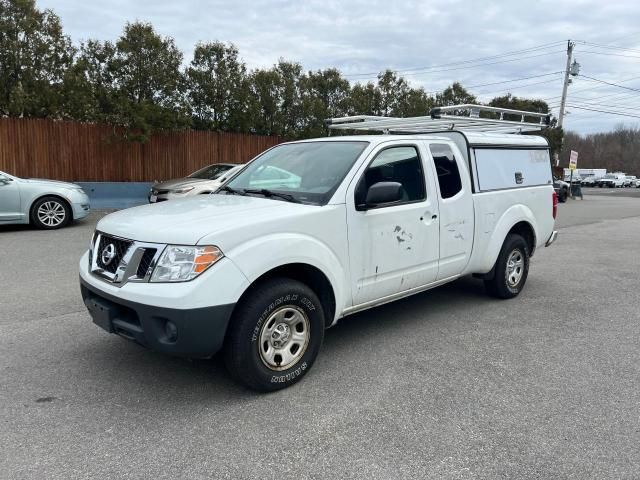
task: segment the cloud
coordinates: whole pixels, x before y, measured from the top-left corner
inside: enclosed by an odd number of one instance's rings
[[[215,40],[234,42],[249,67],[269,67],[281,57],[302,63],[305,69],[337,67],[346,75],[375,72],[388,68],[402,70],[448,64],[558,42],[547,48],[492,60],[474,68],[467,64],[406,74],[411,83],[432,91],[441,90],[454,80],[467,85],[477,85],[561,71],[566,63],[566,38],[636,48],[639,52],[607,49],[578,44],[575,53],[585,75],[612,82],[640,75],[638,67],[640,56],[640,31],[636,21],[640,16],[640,2],[625,0],[607,3],[595,0],[541,1],[385,0],[331,0],[287,1],[283,0],[227,1],[184,0],[180,2],[161,0],[112,0],[108,2],[87,2],[83,0],[39,0],[39,7],[52,9],[61,16],[66,32],[76,41],[92,38],[117,39],[126,21],[142,20],[151,22],[160,34],[172,36],[189,60],[195,42]],[[548,99],[551,105],[557,105],[563,77],[559,75],[478,88],[473,90],[483,101],[504,93]],[[639,105],[640,94],[578,78],[570,88],[569,98],[572,102],[611,103],[615,100],[624,105]],[[570,108],[565,127],[582,133],[610,129],[622,121],[634,125],[637,120]],[[640,78],[622,84],[640,89]],[[367,76],[351,76],[350,80],[368,80]]]

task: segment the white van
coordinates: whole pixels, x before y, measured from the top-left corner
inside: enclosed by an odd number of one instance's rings
[[[542,128],[539,124],[447,115],[445,108],[419,120],[354,117],[331,120],[333,129],[402,131],[408,134],[338,136],[280,144],[257,156],[216,194],[142,206],[110,214],[99,221],[90,248],[79,261],[82,297],[96,324],[109,332],[161,352],[190,357],[210,357],[222,348],[230,374],[249,387],[265,392],[294,384],[311,368],[322,344],[324,331],[347,315],[430,289],[471,274],[483,281],[490,296],[512,299],[523,290],[529,273],[530,259],[538,248],[549,245],[557,238],[554,229],[557,201],[552,182],[548,143],[541,137],[508,133]],[[263,187],[270,168],[280,169],[300,180]],[[452,121],[469,127],[464,131],[446,128]],[[420,123],[419,131],[443,130],[432,133],[413,133],[413,125]]]

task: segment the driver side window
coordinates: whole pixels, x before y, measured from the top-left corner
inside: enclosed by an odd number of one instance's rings
[[[412,146],[398,146],[387,148],[379,152],[370,164],[358,184],[355,194],[355,201],[356,205],[362,204],[369,188],[379,182],[396,182],[402,184],[402,199],[393,205],[421,201],[426,199],[425,179],[421,160],[416,147]]]

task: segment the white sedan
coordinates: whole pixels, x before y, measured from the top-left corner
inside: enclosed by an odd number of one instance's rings
[[[87,216],[90,212],[89,198],[79,185],[71,183],[40,179],[22,179],[0,171],[0,225],[11,224],[30,224],[43,229],[55,229],[63,227],[72,221],[81,219]]]

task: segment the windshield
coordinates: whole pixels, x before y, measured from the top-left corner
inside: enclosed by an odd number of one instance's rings
[[[226,185],[236,190],[253,190],[267,190],[291,195],[296,201],[320,205],[327,203],[356,160],[369,143],[362,141],[323,141],[321,142],[308,142],[279,145],[269,150],[254,160],[241,172]]]
[[[217,164],[205,167],[193,173],[188,176],[189,178],[193,178],[209,180],[214,180],[218,178],[227,171],[234,167],[230,165],[221,165]]]

